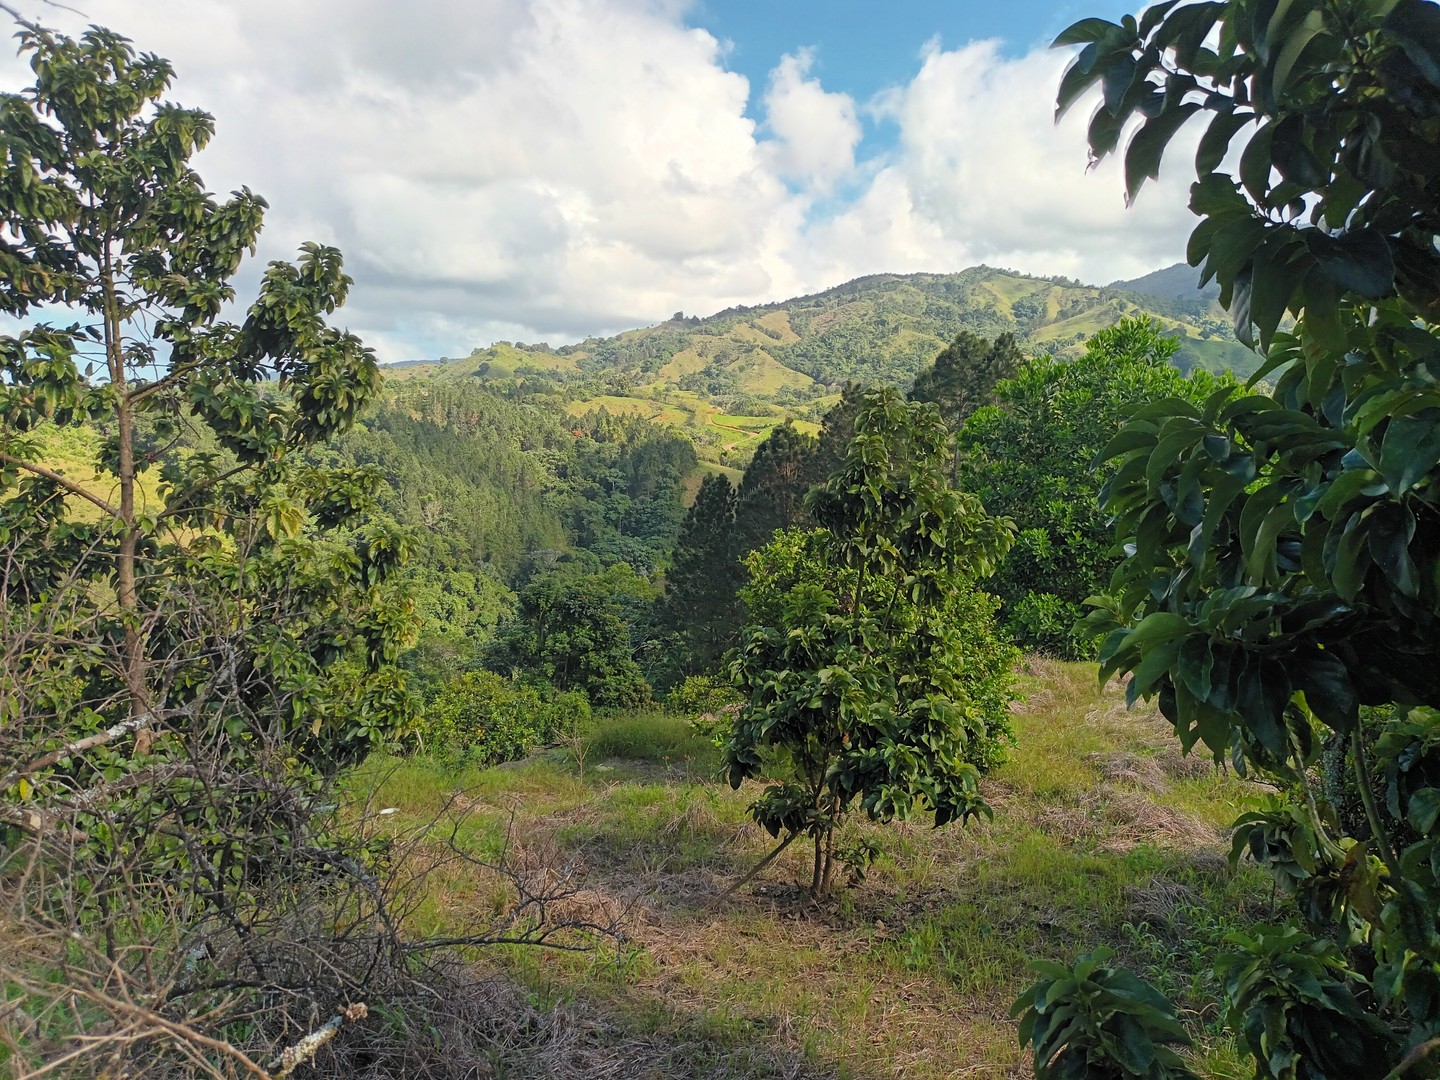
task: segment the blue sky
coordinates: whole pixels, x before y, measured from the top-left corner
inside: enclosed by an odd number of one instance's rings
[[[178,77],[169,98],[215,114],[218,135],[197,166],[215,192],[249,185],[271,203],[257,267],[311,239],[340,246],[355,283],[344,317],[387,361],[462,354],[498,339],[561,343],[659,321],[678,310],[699,314],[810,293],[876,272],[953,272],[981,263],[1104,283],[1177,261],[1189,231],[1185,134],[1159,180],[1128,212],[1114,163],[1086,172],[1085,103],[1057,128],[1051,103],[1066,57],[1044,46],[1075,18],[1124,12],[1106,0],[1013,0],[996,4],[772,0],[348,0],[85,0],[83,16],[28,0],[24,9],[73,34],[91,22],[109,26],[174,62]],[[14,57],[0,57],[0,85],[20,89],[28,72]],[[259,271],[239,282],[243,296]]]
[[[971,40],[998,39],[1005,54],[1016,57],[1037,46],[1048,45],[1061,30],[1079,19],[1094,16],[1116,19],[1130,10],[1130,6],[1101,0],[1003,0],[988,2],[898,0],[888,5],[865,0],[700,0],[688,14],[688,21],[734,43],[725,63],[759,86],[782,56],[804,45],[815,48],[821,76],[854,95],[865,97],[909,79],[917,68],[922,46],[933,37],[952,47]]]

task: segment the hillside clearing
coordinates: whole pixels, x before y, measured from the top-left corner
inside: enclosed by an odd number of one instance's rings
[[[488,770],[450,770],[425,759],[374,761],[360,775],[371,805],[397,808],[385,826],[398,833],[427,828],[480,858],[507,859],[527,875],[567,883],[567,897],[549,916],[613,926],[617,934],[589,953],[495,945],[474,954],[493,994],[526,1002],[528,1021],[488,1051],[492,1075],[511,1077],[984,1077],[1028,1075],[1007,1011],[1028,977],[1028,958],[1072,959],[1102,942],[1177,1001],[1199,1043],[1197,1065],[1210,1077],[1241,1077],[1247,1072],[1218,1028],[1211,962],[1226,931],[1268,917],[1274,900],[1266,877],[1253,867],[1230,872],[1222,826],[1259,793],[1254,786],[1179,754],[1166,723],[1150,710],[1126,711],[1119,688],[1094,689],[1093,666],[1030,660],[1025,678],[1028,700],[1016,708],[1017,746],[1012,759],[984,782],[995,820],[936,831],[922,822],[850,825],[847,838],[872,842],[881,852],[864,882],[817,906],[800,888],[807,857],[797,844],[731,896],[726,891],[774,845],[747,820],[745,809],[759,787],[734,792],[710,779],[716,752],[679,717],[631,716],[606,720],[591,744],[583,781],[568,753],[557,750]],[[417,931],[459,933],[479,914],[499,915],[511,901],[499,876],[474,869],[432,877],[424,903],[410,916]]]

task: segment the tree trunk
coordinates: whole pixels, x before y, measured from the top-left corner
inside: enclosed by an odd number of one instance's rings
[[[818,900],[828,896],[832,888],[835,859],[835,829],[834,822],[835,800],[832,800],[831,810],[832,814],[830,827],[813,839],[815,852],[810,891],[812,897]]]
[[[133,404],[129,397],[120,317],[107,258],[103,272],[106,301],[104,316],[107,363],[112,386],[116,389],[116,403],[120,528],[121,532],[117,563],[117,601],[123,626],[122,675],[129,702],[129,717],[136,720],[150,711],[137,579],[137,555],[139,535],[135,502],[136,461]],[[141,728],[136,733],[135,751],[142,754],[148,750],[152,737],[148,728]]]

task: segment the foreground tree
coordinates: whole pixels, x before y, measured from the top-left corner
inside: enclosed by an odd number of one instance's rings
[[[784,532],[748,558],[747,622],[732,673],[748,700],[724,749],[724,772],[733,787],[767,769],[766,748],[780,753],[785,775],[750,807],[755,820],[786,845],[803,834],[813,841],[812,895],[824,896],[834,884],[835,830],[856,802],[872,819],[884,821],[929,809],[938,825],[989,812],[978,792],[979,770],[999,762],[1007,735],[1012,651],[994,636],[993,603],[974,583],[991,571],[1010,541],[1009,524],[986,515],[976,498],[951,490],[946,477],[946,430],[933,406],[905,403],[893,389],[866,394],[844,466],[807,501],[822,530]]]
[[[387,583],[406,546],[394,530],[364,519],[378,477],[368,470],[319,470],[304,453],[351,424],[379,383],[374,358],[355,337],[326,324],[350,287],[336,250],[307,244],[297,264],[272,262],[241,322],[225,321],[235,270],[257,239],[265,203],[246,190],[217,202],[188,165],[214,129],[207,114],[162,102],[172,69],[108,30],[92,29],[76,41],[27,24],[19,37],[36,79],[26,92],[0,96],[0,309],[33,325],[0,341],[0,922],[2,926],[0,1050],[19,1075],[77,1068],[114,1075],[263,1073],[249,1054],[285,1044],[358,1001],[377,971],[404,980],[383,890],[365,863],[376,851],[340,839],[324,818],[323,775],[408,730],[412,699],[392,663],[408,639],[409,605]],[[82,461],[51,456],[65,442],[91,450]]]
[[[1240,335],[1264,348],[1273,394],[1220,390],[1200,406],[1171,398],[1142,409],[1104,452],[1117,469],[1104,501],[1132,555],[1118,570],[1093,625],[1105,632],[1100,673],[1129,672],[1131,698],[1155,696],[1181,741],[1275,780],[1284,796],[1236,822],[1235,847],[1269,866],[1298,903],[1290,924],[1240,936],[1220,966],[1231,1028],[1251,1048],[1258,1077],[1435,1076],[1440,1031],[1440,701],[1440,413],[1440,154],[1440,5],[1419,0],[1239,1],[1151,7],[1139,21],[1083,20],[1057,42],[1084,45],[1059,89],[1062,110],[1097,82],[1105,91],[1089,130],[1093,155],[1111,154],[1135,113],[1145,116],[1124,152],[1130,196],[1156,171],[1169,139],[1190,116],[1208,112],[1190,207],[1203,218],[1190,240],[1190,261],[1219,283]],[[1347,836],[1310,774],[1325,735],[1346,743],[1365,822]],[[1149,1075],[1143,1039],[1110,1064],[1122,1075]],[[1249,129],[1236,177],[1220,170],[1233,139]],[[1372,742],[1359,721],[1366,705],[1391,716]],[[1030,1001],[1033,1015],[1067,1002],[1060,993]]]
[[[7,233],[0,268],[0,310],[23,319],[59,305],[78,320],[67,327],[43,323],[0,341],[0,511],[24,577],[9,577],[11,613],[66,593],[93,610],[99,642],[115,642],[114,651],[85,665],[89,684],[67,712],[72,722],[103,728],[121,719],[143,751],[187,705],[195,680],[177,675],[167,624],[171,585],[209,581],[224,591],[235,572],[297,585],[309,571],[333,581],[333,590],[311,581],[313,608],[230,663],[271,665],[295,693],[293,735],[319,755],[354,756],[389,736],[404,697],[390,665],[405,638],[405,615],[381,585],[401,553],[401,538],[378,526],[340,534],[369,504],[378,477],[367,469],[318,471],[304,463],[303,450],[347,428],[379,384],[375,359],[356,337],[325,324],[351,285],[336,250],[306,244],[298,264],[272,262],[242,323],[220,319],[235,294],[230,280],[259,235],[265,202],[245,189],[218,203],[187,164],[214,132],[208,114],[158,102],[173,74],[167,62],[134,52],[124,38],[97,28],[75,41],[30,25],[19,36],[37,77],[32,89],[0,100],[0,132],[9,150],[0,182],[0,215]],[[89,422],[105,435],[92,482],[47,466],[44,431]],[[343,679],[328,677],[345,658]]]

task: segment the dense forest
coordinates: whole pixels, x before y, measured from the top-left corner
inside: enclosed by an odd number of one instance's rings
[[[1440,108],[1440,5],[1424,0],[1280,5],[1234,0],[1075,23],[1056,44],[1082,46],[1057,88],[1060,112],[1102,86],[1088,136],[1094,160],[1121,153],[1132,200],[1192,114],[1208,114],[1194,169],[1192,265],[1101,288],[995,270],[865,277],[816,295],[554,347],[501,341],[460,359],[389,369],[334,318],[353,286],[338,249],[314,242],[267,266],[246,305],[231,303],[268,206],[246,187],[218,199],[189,166],[215,128],[209,114],[168,103],[169,64],[103,28],[72,38],[19,22],[36,84],[0,107],[0,310],[16,321],[0,355],[0,1062],[18,1076],[856,1077],[1028,1072],[1050,1078],[1328,1080],[1435,1076],[1440,1067],[1440,376],[1440,167],[1432,154]],[[1254,119],[1262,122],[1231,175],[1229,145]]]

